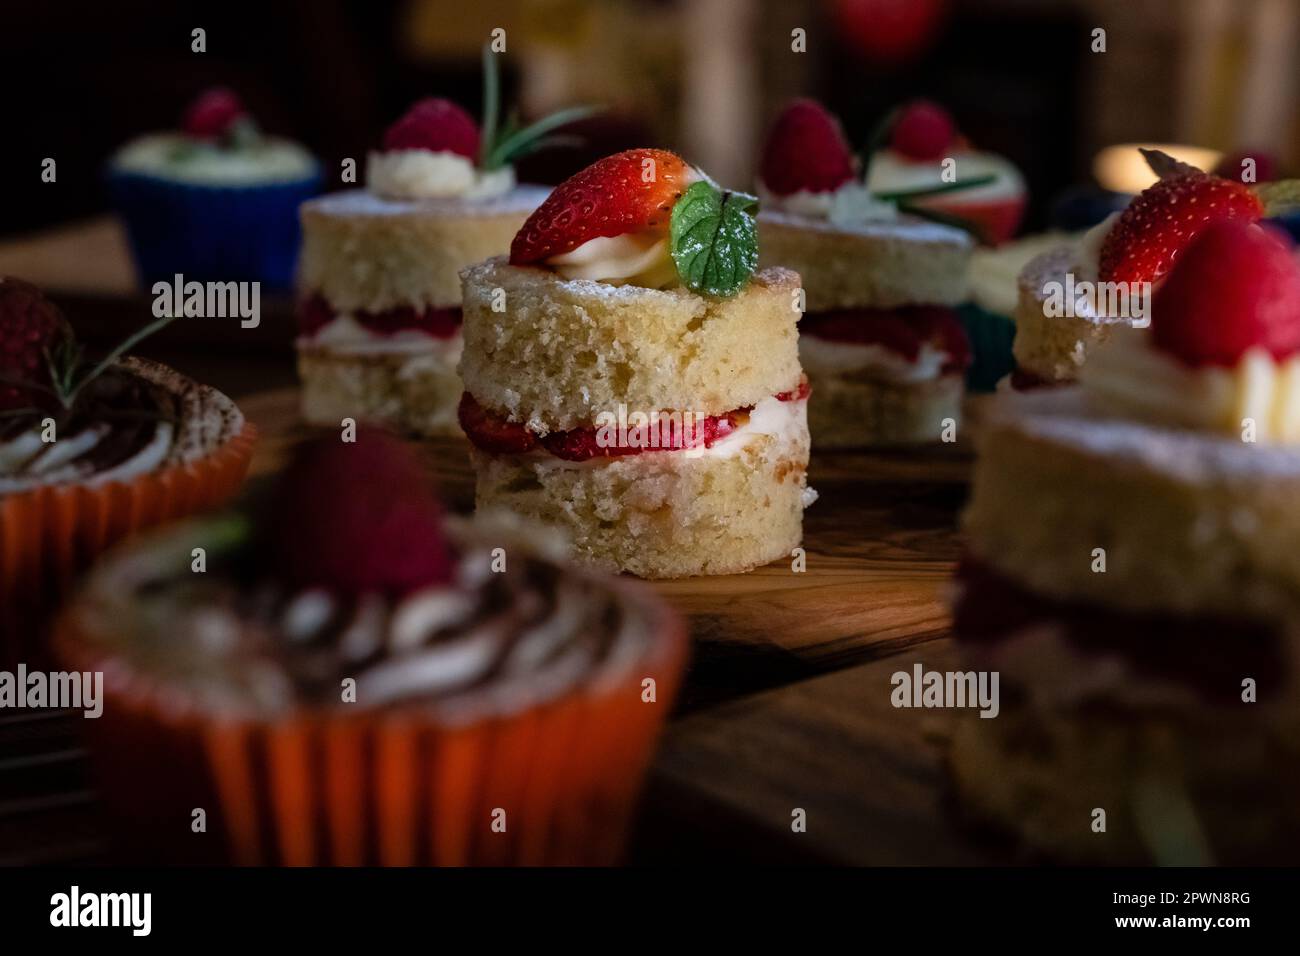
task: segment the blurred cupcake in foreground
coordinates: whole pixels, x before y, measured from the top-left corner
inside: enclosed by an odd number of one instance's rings
[[[181,131],[147,134],[124,145],[110,161],[108,181],[113,201],[125,222],[141,279],[147,284],[180,274],[191,280],[259,281],[274,289],[290,288],[299,244],[298,205],[318,192],[323,178],[318,163],[308,151],[294,142],[261,133],[234,92],[216,87],[200,95],[185,112]]]
[[[137,853],[149,856],[255,864],[607,864],[617,861],[642,779],[684,666],[684,622],[647,588],[572,568],[558,559],[563,545],[502,515],[465,522],[445,518],[412,448],[382,433],[362,429],[351,444],[331,436],[302,447],[267,496],[244,511],[186,524],[122,551],[101,564],[61,620],[56,644],[66,667],[105,671],[105,711],[94,727],[105,798]],[[195,807],[207,809],[207,833],[190,830]],[[192,571],[196,547],[206,548],[206,572]]]
[[[590,112],[584,109],[561,111],[520,130],[510,121],[498,125],[496,54],[484,50],[485,104],[483,128],[456,103],[432,97],[418,101],[384,133],[382,148],[369,152],[366,188],[337,193],[303,205],[304,246],[299,279],[298,369],[303,386],[302,411],[308,423],[336,427],[345,416],[419,435],[458,434],[456,408],[462,389],[456,369],[462,350],[460,269],[507,251],[515,233],[548,193],[547,188],[516,184],[512,161],[547,145],[551,131]]]
[[[1297,862],[1300,852],[1300,517],[1300,268],[1289,245],[1267,226],[1220,220],[1191,240],[1154,298],[1149,329],[1117,328],[1083,368],[1081,386],[999,396],[999,411],[985,422],[964,526],[970,545],[959,572],[954,632],[970,666],[1001,675],[1002,707],[996,719],[970,721],[958,730],[951,757],[957,788],[970,812],[1053,858],[1094,863],[1248,864]]]
[[[228,397],[157,363],[121,356],[160,323],[143,330],[99,363],[86,359],[63,315],[30,284],[0,276],[0,661],[8,664],[37,658],[50,610],[76,574],[109,545],[131,532],[223,503],[241,484],[251,457],[254,431]]]

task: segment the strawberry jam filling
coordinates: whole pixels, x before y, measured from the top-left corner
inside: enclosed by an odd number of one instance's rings
[[[928,345],[946,356],[941,372],[945,374],[964,371],[972,361],[970,344],[956,312],[951,307],[914,305],[888,309],[863,308],[809,313],[800,322],[800,333],[826,341],[844,344],[880,346],[914,363],[920,358],[923,346]]]
[[[419,332],[438,339],[447,339],[456,335],[462,324],[462,311],[461,306],[417,308],[405,306],[376,312],[360,310],[347,313],[357,323],[375,335],[389,336],[406,331]],[[321,295],[313,295],[301,301],[298,308],[299,333],[307,337],[315,336],[319,331],[342,315]]]
[[[458,408],[459,423],[471,443],[482,451],[494,454],[521,454],[540,449],[566,461],[581,462],[596,458],[626,457],[654,451],[677,451],[695,448],[708,448],[745,425],[752,407],[745,407],[721,415],[682,420],[686,417],[664,416],[658,425],[650,428],[646,441],[621,441],[615,428],[584,427],[537,436],[520,423],[514,422],[483,407],[469,392],[464,392]],[[795,389],[779,393],[774,397],[783,402],[806,400],[811,390],[805,377]],[[622,433],[629,436],[636,434],[634,425],[628,424]]]
[[[1285,672],[1278,632],[1262,623],[1207,615],[1189,617],[1151,612],[1139,613],[1107,608],[1091,602],[1057,600],[1029,591],[985,563],[967,555],[955,571],[961,594],[954,610],[954,635],[960,643],[994,645],[1032,627],[1053,627],[1075,649],[1088,654],[1120,655],[1137,673],[1154,679],[1173,680],[1194,688],[1211,701],[1240,702],[1241,677],[1254,676],[1262,687]]]

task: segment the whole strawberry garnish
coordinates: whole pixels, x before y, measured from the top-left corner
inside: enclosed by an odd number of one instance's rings
[[[383,148],[389,150],[421,149],[433,152],[451,152],[473,161],[477,160],[480,147],[480,132],[473,118],[455,103],[442,98],[426,98],[417,102],[384,133]]]
[[[1262,205],[1255,193],[1244,184],[1201,173],[1187,173],[1160,180],[1133,199],[1106,236],[1100,252],[1099,275],[1102,281],[1127,283],[1156,282],[1165,276],[1191,240],[1211,224],[1227,220],[1256,221],[1263,213]]]
[[[71,335],[70,329],[60,310],[33,285],[14,278],[0,277],[0,411],[43,405],[47,389],[51,387],[50,358]]]
[[[243,103],[232,90],[221,86],[204,91],[190,105],[183,116],[182,127],[187,135],[199,139],[209,140],[223,138],[239,120],[247,116]]]
[[[1274,230],[1241,221],[1225,221],[1208,225],[1189,243],[1152,301],[1151,332],[1155,346],[1194,366],[1210,365],[1233,366],[1249,348],[1262,348],[1279,360],[1300,352],[1300,268],[1288,241]]]
[[[759,174],[765,188],[774,194],[784,196],[802,191],[815,192],[832,191],[855,177],[853,156],[838,120],[816,101],[809,99],[798,99],[789,104],[772,125],[763,150]]]
[[[950,114],[942,107],[928,100],[916,100],[902,107],[893,124],[890,143],[892,149],[906,158],[916,161],[931,161],[943,158],[951,148],[956,138],[956,126]]]
[[[591,239],[657,230],[667,232],[673,207],[691,182],[691,168],[677,155],[667,150],[643,148],[624,151],[602,159],[560,184],[522,226],[511,244],[510,263],[518,265],[536,263],[571,251]]]
[[[453,561],[443,528],[443,514],[428,475],[412,447],[382,431],[363,427],[357,431],[355,442],[344,442],[334,435],[301,445],[271,492],[265,512],[264,545],[274,573],[292,587],[323,588],[335,594],[352,596],[375,592],[395,597],[452,579]]]

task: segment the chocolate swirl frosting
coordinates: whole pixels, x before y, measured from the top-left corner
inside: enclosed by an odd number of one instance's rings
[[[123,360],[90,383],[72,409],[0,419],[0,495],[25,491],[43,485],[124,480],[167,466],[201,457],[236,435],[243,426],[243,418],[233,403],[220,393],[159,364],[133,358]],[[44,418],[53,418],[55,441],[44,441]]]
[[[377,595],[346,599],[317,590],[292,593],[272,581],[240,581],[238,555],[225,555],[221,566],[200,575],[190,573],[190,549],[205,539],[218,545],[224,531],[212,521],[188,526],[103,566],[91,581],[77,614],[84,633],[99,636],[109,654],[121,654],[135,677],[161,682],[200,706],[266,714],[295,709],[434,707],[444,716],[463,718],[545,702],[573,687],[626,679],[631,668],[664,645],[656,642],[673,625],[667,612],[630,585],[558,564],[548,547],[495,520],[451,524],[459,555],[455,580],[393,600]],[[496,547],[504,548],[506,570],[493,571]]]

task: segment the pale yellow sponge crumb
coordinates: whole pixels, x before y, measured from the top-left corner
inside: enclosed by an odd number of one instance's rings
[[[827,221],[765,211],[759,215],[760,266],[783,266],[800,273],[807,296],[806,309],[810,312],[857,308],[893,308],[911,304],[958,305],[969,296],[968,270],[974,243],[965,232],[951,227],[911,219],[840,226]]]
[[[620,404],[638,411],[672,410],[717,416],[798,386],[801,375],[797,347],[799,277],[787,269],[760,270],[734,298],[708,298],[680,287],[663,290],[564,279],[542,268],[514,267],[499,256],[463,272],[465,349],[460,368],[466,388],[482,405],[541,434],[591,425],[602,412],[616,413]]]
[[[304,203],[300,210],[303,238],[298,277],[300,293],[322,295],[338,312],[367,311],[377,312],[400,307],[447,307],[459,304],[461,295],[459,272],[467,266],[507,251],[516,232],[549,192],[541,187],[519,187],[502,196],[479,200],[451,199],[387,200],[360,189],[338,193]]]
[[[569,538],[574,559],[587,565],[656,579],[744,572],[779,559],[788,559],[801,540],[803,510],[810,495],[805,486],[809,448],[806,426],[787,436],[757,435],[735,454],[699,456],[680,451],[658,452],[579,463],[566,462],[542,453],[523,456],[498,456],[472,451],[477,478],[477,508],[502,507],[562,529]]]
[[[300,344],[298,348],[298,373],[302,384],[301,407],[304,420],[311,425],[338,427],[344,418],[388,427],[398,432],[420,436],[458,435],[457,409],[462,390],[455,367],[459,350],[454,343],[440,343],[440,348],[414,351],[348,352]]]

